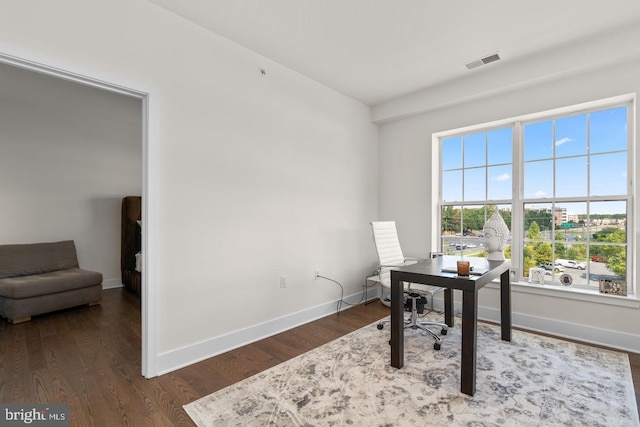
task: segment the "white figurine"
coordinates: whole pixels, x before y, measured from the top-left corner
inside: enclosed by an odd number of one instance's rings
[[[490,218],[486,222],[483,228],[484,239],[489,261],[504,261],[505,259],[503,250],[506,244],[509,233],[509,230],[504,220],[500,215],[497,209],[496,209]]]

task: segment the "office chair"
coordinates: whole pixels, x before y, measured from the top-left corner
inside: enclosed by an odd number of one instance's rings
[[[391,268],[414,263],[419,260],[404,257],[402,252],[397,234],[396,226],[394,221],[373,221],[371,225],[380,264],[377,271],[377,280],[384,289],[391,289]],[[442,292],[445,288],[434,286],[408,283],[404,281],[405,303],[405,308],[409,308],[411,312],[409,319],[405,320],[405,328],[420,329],[430,334],[435,340],[434,349],[439,351],[441,339],[437,334],[430,330],[427,326],[436,326],[441,328],[440,334],[447,335],[448,327],[445,323],[433,321],[420,321],[417,315],[423,313],[424,306],[427,302],[427,297],[431,297],[433,305],[433,296],[437,293]],[[382,329],[387,321],[377,324],[378,329]],[[384,291],[380,298],[384,304]]]

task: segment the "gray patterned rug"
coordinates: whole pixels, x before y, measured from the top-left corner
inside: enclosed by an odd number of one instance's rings
[[[375,323],[187,405],[185,409],[198,426],[556,426],[640,426],[628,358],[626,354],[563,341],[514,330],[512,342],[501,341],[498,327],[478,324],[477,390],[473,398],[460,393],[460,325],[450,329],[439,352],[433,349],[433,340],[413,330],[407,330],[405,336],[405,366],[399,370],[390,366],[389,328],[377,331]]]

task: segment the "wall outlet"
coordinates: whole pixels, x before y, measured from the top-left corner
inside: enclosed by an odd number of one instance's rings
[[[287,276],[285,275],[281,275],[280,278],[280,288],[286,288],[287,286]]]
[[[314,272],[314,279],[317,280],[318,280],[320,276],[320,272],[319,269],[316,269]]]

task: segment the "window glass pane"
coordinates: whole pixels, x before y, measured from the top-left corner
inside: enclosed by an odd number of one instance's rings
[[[442,197],[444,202],[458,201],[462,201],[462,170],[457,170],[453,171],[446,171],[442,173]]]
[[[464,168],[485,165],[486,159],[486,133],[481,133],[465,136],[463,140],[464,152]]]
[[[570,197],[587,196],[587,156],[574,157],[556,160],[556,178],[555,193],[556,197]]]
[[[499,205],[494,207],[498,209],[509,230],[512,230],[511,214],[512,210],[512,206],[509,204],[507,205]],[[494,209],[492,206],[487,206],[487,219],[493,214]],[[509,241],[511,238],[511,234],[508,239]]]
[[[587,279],[589,272],[589,264],[586,257],[587,249],[587,245],[583,243],[568,242],[565,244],[556,244],[555,253],[555,262],[563,269],[562,273],[571,276],[571,285],[588,285],[588,280]]]
[[[589,246],[590,263],[589,261],[589,285],[597,288],[600,284],[600,280],[626,280],[626,246],[602,245],[595,245],[593,244]]]
[[[551,212],[551,204],[545,203],[541,204],[535,203],[537,204],[524,204],[524,239],[540,239],[551,240],[553,223],[553,216]]]
[[[479,230],[481,230],[484,223],[485,207],[481,205],[479,206],[466,206],[462,208],[459,206],[451,206],[443,207],[441,211],[442,219],[442,232],[441,236],[442,244],[442,250],[445,254],[450,255],[481,256],[483,252],[480,242]]]
[[[614,202],[591,202],[589,205],[589,218],[587,231],[590,235],[593,241],[623,243],[627,242],[627,208],[625,202],[616,201]]]
[[[626,153],[607,154],[590,156],[590,191],[591,195],[622,195],[627,193],[627,158]]]
[[[462,167],[462,137],[455,137],[455,138],[442,139],[442,169],[444,170],[460,168]]]
[[[621,107],[592,113],[591,112],[589,125],[590,129],[590,150],[591,154],[619,150],[627,150],[627,135],[628,131],[627,124],[627,107]]]
[[[571,203],[559,203],[554,205],[553,212],[553,227],[556,233],[555,240],[574,241],[585,241],[587,237],[585,231],[587,206],[587,202],[573,202]],[[557,236],[562,234],[562,239]]]
[[[528,162],[524,164],[524,198],[538,198],[553,197],[553,164],[551,160],[546,161]]]
[[[540,241],[536,241],[532,242],[526,242],[523,251],[523,271],[526,278],[530,268],[545,268],[544,274],[546,282],[558,281],[556,276],[558,272],[552,267],[552,246],[550,242]]]
[[[476,206],[470,205],[472,206],[465,206],[463,212],[463,218],[464,216],[463,225],[463,231],[464,235],[473,237],[477,235],[482,233],[483,226],[486,221],[486,208],[484,205]]]
[[[443,206],[441,210],[441,231],[442,237],[449,237],[454,236],[457,234],[461,234],[461,208],[458,206]]]
[[[585,231],[585,222],[587,207],[586,202],[571,203],[555,204],[553,211],[553,217],[554,235],[553,242],[555,270],[563,274],[567,274],[571,277],[570,284],[577,285],[587,285],[588,266],[587,261],[587,249]]]
[[[469,201],[486,200],[486,178],[485,167],[481,168],[464,169],[464,200]]]
[[[488,132],[488,165],[494,165],[499,164],[512,163],[512,148],[513,144],[512,129],[513,128],[509,127]]]
[[[488,200],[507,199],[512,199],[512,169],[511,165],[506,165],[504,166],[498,166],[488,167],[487,174],[488,172]]]
[[[541,159],[551,158],[553,154],[553,130],[552,121],[547,121],[530,124],[524,126],[524,160],[527,161]]]
[[[580,115],[563,118],[556,121],[556,139],[555,143],[556,155],[558,157],[580,155],[585,155],[587,152],[587,114]]]
[[[512,228],[511,214],[512,210],[512,206],[510,204],[506,205],[487,205],[486,208],[485,218],[489,218],[495,212],[496,208],[505,222],[507,227],[510,231],[506,237],[506,241],[504,249],[504,254],[506,259],[511,259],[512,255],[511,250],[512,236],[511,232]],[[480,256],[487,257],[489,252],[486,252],[486,245],[484,241],[484,230],[481,228],[481,232],[478,236],[480,237],[479,241],[479,245],[483,248],[483,254]],[[484,226],[484,223],[481,225]]]

